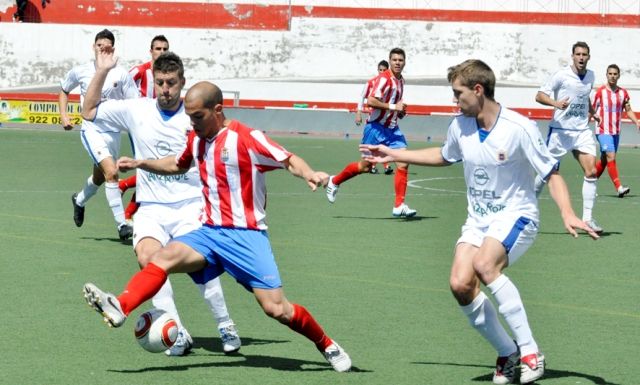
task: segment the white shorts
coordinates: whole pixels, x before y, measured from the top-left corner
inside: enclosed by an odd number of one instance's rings
[[[170,204],[148,203],[142,203],[135,215],[134,220],[133,246],[135,248],[138,242],[144,238],[150,237],[156,239],[164,246],[172,239],[179,236],[201,227],[200,216],[202,206],[202,202],[200,198],[192,199]]]
[[[121,139],[121,134],[118,132],[99,132],[92,129],[81,131],[81,139],[84,146],[95,164],[97,165],[102,161],[108,157],[112,157],[114,161],[118,159]]]
[[[596,142],[592,131],[588,129],[584,130],[567,130],[555,128],[550,128],[547,140],[547,146],[551,154],[556,160],[560,160],[564,155],[571,151],[576,150],[591,155],[596,156]]]
[[[528,249],[533,244],[538,232],[538,224],[534,221],[524,217],[510,217],[506,216],[498,219],[493,222],[487,227],[481,228],[465,223],[462,228],[462,233],[456,244],[463,243],[468,243],[477,247],[481,246],[485,237],[491,237],[501,242],[505,249],[508,258],[509,266],[516,262]]]

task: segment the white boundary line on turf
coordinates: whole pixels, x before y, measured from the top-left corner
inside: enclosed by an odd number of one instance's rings
[[[466,191],[462,191],[443,189],[434,188],[421,186],[416,183],[427,182],[441,180],[464,179],[464,177],[435,177],[433,178],[420,179],[412,180],[408,181],[407,185],[410,187],[420,189],[432,191],[462,194],[466,194]]]

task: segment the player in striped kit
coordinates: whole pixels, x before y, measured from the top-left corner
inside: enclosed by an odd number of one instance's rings
[[[454,100],[461,112],[450,124],[443,148],[434,147],[410,151],[399,151],[384,146],[361,145],[361,151],[371,161],[399,160],[413,164],[432,166],[447,166],[462,161],[467,191],[467,218],[455,247],[450,277],[451,291],[472,326],[491,344],[498,354],[493,379],[494,384],[506,384],[514,382],[517,366],[520,361],[520,384],[529,384],[544,375],[545,359],[533,336],[519,291],[503,270],[517,261],[533,243],[538,232],[539,212],[534,186],[534,173],[548,182],[551,195],[558,206],[566,229],[572,236],[577,237],[576,229],[583,229],[596,240],[599,236],[574,214],[566,184],[557,171],[558,163],[546,147],[535,123],[521,115],[500,105],[494,100],[495,76],[490,67],[480,60],[468,60],[449,69],[448,78],[453,90]],[[489,298],[480,288],[480,282],[487,287],[498,306],[497,310]],[[498,318],[499,313],[513,334],[508,334]]]
[[[568,153],[572,153],[582,168],[584,175],[582,191],[583,204],[582,219],[590,225],[596,232],[600,233],[604,231],[593,217],[593,208],[595,204],[597,184],[596,157],[596,141],[588,125],[591,115],[598,123],[599,117],[594,112],[590,99],[590,95],[595,79],[594,72],[586,68],[590,57],[590,49],[586,42],[577,42],[572,47],[572,63],[553,74],[539,90],[536,95],[535,100],[541,104],[554,107],[553,117],[549,125],[547,144],[552,155],[558,160]],[[538,176],[536,182],[536,190],[539,195],[545,183]]]
[[[406,138],[400,130],[397,120],[403,118],[406,114],[407,105],[403,100],[404,79],[402,75],[402,71],[406,63],[404,50],[400,48],[395,48],[390,51],[389,56],[390,69],[381,73],[376,77],[372,91],[368,97],[367,104],[372,109],[365,127],[361,144],[384,144],[391,148],[406,149],[407,145]],[[401,162],[396,162],[396,172],[394,180],[395,194],[395,203],[391,213],[395,217],[412,217],[417,214],[416,210],[412,209],[405,203],[408,175],[408,164]],[[368,172],[372,166],[372,162],[362,159],[357,162],[349,163],[339,174],[330,177],[326,190],[327,199],[333,204],[341,184],[360,174]]]
[[[356,126],[360,126],[362,123],[362,112],[365,111],[365,106],[367,103],[368,97],[373,89],[375,81],[380,73],[382,73],[389,69],[389,63],[385,60],[383,60],[378,63],[377,72],[378,70],[378,75],[374,76],[373,78],[369,79],[363,88],[356,108],[355,119]],[[393,169],[386,163],[382,166],[384,166],[384,175],[390,175],[393,173]],[[372,174],[377,174],[378,170],[376,164],[372,164],[369,172]]]
[[[133,100],[100,102],[96,92],[104,81],[104,74],[116,63],[111,54],[104,52],[99,55],[96,73],[87,92],[83,108],[83,116],[98,123],[120,128],[128,127],[137,159],[156,159],[181,152],[185,146],[190,123],[180,96],[185,83],[182,60],[174,53],[166,53],[158,57],[154,62],[155,87],[158,98],[138,98]],[[137,199],[141,206],[135,220],[133,244],[140,267],[148,265],[152,254],[173,239],[200,227],[201,191],[197,169],[191,166],[184,175],[169,176],[137,169]],[[191,275],[216,320],[225,355],[240,350],[241,342],[233,321],[229,316],[220,282],[210,267],[199,271],[194,271]],[[179,318],[174,300],[172,287],[168,279],[152,299],[154,306],[171,313],[178,323],[179,331],[177,341],[165,354],[173,356],[180,356],[189,353],[194,342]]]
[[[196,165],[200,172],[204,205],[202,218],[203,226],[185,235],[176,238],[151,256],[149,263],[130,280],[124,292],[117,296],[104,292],[91,283],[86,284],[84,288],[86,301],[114,327],[120,327],[132,311],[160,290],[168,274],[184,272],[192,273],[208,267],[212,270],[212,277],[216,277],[226,271],[248,290],[252,292],[266,314],[311,340],[336,371],[348,371],[351,367],[350,357],[338,344],[326,335],[322,328],[305,307],[289,302],[284,294],[276,262],[271,250],[265,219],[266,190],[265,172],[285,167],[292,175],[302,178],[312,190],[328,181],[328,175],[311,169],[303,159],[287,151],[260,131],[249,128],[236,121],[226,119],[223,110],[222,90],[209,82],[200,82],[189,89],[184,99],[185,109],[190,118],[193,131],[189,133],[185,150],[177,156],[170,155],[160,159],[140,159],[120,158],[119,167],[126,169],[136,168],[159,174],[177,177]]]
[[[640,123],[637,118],[631,107],[629,94],[626,89],[619,87],[617,83],[620,76],[620,69],[616,64],[612,64],[607,67],[607,84],[603,85],[596,91],[593,103],[593,107],[600,118],[600,124],[596,124],[595,131],[596,137],[600,145],[601,154],[600,159],[596,164],[597,176],[599,178],[606,168],[617,192],[618,197],[622,198],[630,192],[630,188],[622,185],[619,176],[616,160],[616,154],[618,149],[621,121],[624,110],[639,130],[640,128]]]
[[[161,54],[169,50],[169,43],[164,35],[157,35],[152,39],[150,49],[151,61],[133,67],[129,72],[138,87],[141,96],[153,99],[156,97],[153,78],[153,63]],[[134,193],[131,198],[130,202],[124,210],[125,219],[130,220],[137,210],[138,206],[136,199],[136,194]],[[136,183],[136,174],[119,181],[119,188],[122,193],[126,192],[129,188],[135,187]]]
[[[81,139],[84,146],[94,163],[92,175],[87,179],[82,189],[71,197],[74,213],[73,218],[76,226],[81,227],[84,221],[85,204],[97,191],[100,185],[105,184],[105,194],[117,225],[118,235],[121,240],[126,240],[132,236],[133,230],[125,219],[121,193],[118,183],[118,174],[115,162],[118,156],[120,147],[121,131],[107,125],[98,125],[84,121],[81,127]],[[61,81],[61,90],[59,94],[59,104],[62,124],[65,130],[73,129],[67,113],[68,95],[74,89],[80,85],[81,102],[86,93],[90,82],[95,73],[95,61],[73,67]],[[139,97],[139,92],[127,71],[120,67],[115,67],[110,72],[104,86],[101,90],[101,99],[127,99]],[[115,38],[112,32],[106,29],[97,34],[94,40],[94,50],[104,47],[114,47]]]

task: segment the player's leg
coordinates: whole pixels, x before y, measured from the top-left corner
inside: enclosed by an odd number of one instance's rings
[[[100,185],[104,184],[104,175],[97,165],[98,161],[96,153],[91,147],[84,130],[81,130],[81,140],[85,149],[93,161],[92,174],[85,182],[82,188],[79,192],[73,194],[71,198],[74,211],[74,215],[73,216],[76,226],[81,227],[84,221],[85,206],[89,199],[95,195]]]
[[[394,184],[395,196],[394,207],[391,214],[395,217],[412,217],[418,214],[416,210],[409,208],[405,201],[408,179],[408,169],[409,165],[406,163],[396,162],[396,173],[394,177]],[[393,149],[405,150],[407,146],[407,142],[405,137],[399,128],[392,130],[386,130],[384,139],[381,143]]]
[[[494,222],[489,228],[481,246],[473,260],[473,268],[479,278],[491,292],[498,306],[498,311],[503,317],[510,329],[519,348],[522,361],[520,383],[528,383],[544,375],[544,357],[540,352],[531,330],[523,303],[517,288],[513,283],[502,271],[506,266],[514,263],[533,243],[537,234],[538,228],[536,223],[526,218],[519,218],[512,221],[507,218],[504,222]]]
[[[574,151],[574,155],[578,161],[584,172],[584,176],[582,190],[583,205],[582,218],[592,229],[600,234],[603,230],[593,217],[593,210],[595,203],[597,191],[597,179],[595,165],[596,161],[596,157],[592,154],[579,151]]]
[[[510,383],[515,377],[515,373],[519,360],[519,355],[517,346],[499,321],[497,312],[493,304],[489,299],[479,288],[479,281],[473,268],[472,261],[479,249],[471,243],[480,244],[482,238],[479,233],[467,227],[460,238],[456,247],[450,277],[450,288],[462,311],[468,319],[471,326],[475,329],[490,343],[497,353],[496,367],[493,376],[493,382],[499,384]]]
[[[115,221],[117,225],[118,232],[120,240],[125,240],[129,238],[133,235],[133,227],[127,223],[125,219],[123,203],[118,181],[118,170],[115,161],[118,157],[119,153],[121,134],[118,132],[102,132],[100,134],[107,146],[109,156],[104,157],[99,163],[100,167],[105,175],[105,190],[106,198],[112,212]]]
[[[623,186],[619,178],[619,174],[617,166],[616,157],[617,152],[619,143],[619,135],[610,135],[610,142],[606,149],[605,155],[607,160],[607,168],[608,172],[616,190],[618,197],[622,198],[630,192],[630,188],[626,186]]]
[[[152,255],[149,263],[132,277],[121,294],[117,297],[113,294],[102,291],[91,283],[85,284],[84,295],[89,305],[102,314],[105,320],[110,326],[117,327],[122,326],[130,312],[155,295],[163,286],[169,273],[187,273],[197,271],[205,267],[207,263],[204,256],[185,243],[175,241],[170,243]],[[206,243],[206,235],[194,234],[192,238],[202,239],[202,243]]]

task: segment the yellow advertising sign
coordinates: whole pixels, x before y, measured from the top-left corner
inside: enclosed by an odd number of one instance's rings
[[[57,102],[37,101],[9,100],[0,100],[0,123],[6,122],[17,123],[40,124],[60,124],[61,121],[58,104]],[[80,102],[69,102],[67,108],[70,120],[73,125],[79,125],[82,123]]]

